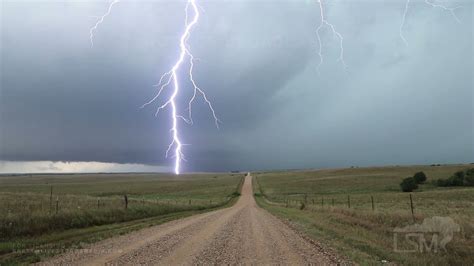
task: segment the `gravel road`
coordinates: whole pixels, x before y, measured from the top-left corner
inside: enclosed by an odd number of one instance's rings
[[[237,203],[231,207],[193,216],[144,229],[125,235],[104,240],[91,245],[80,252],[72,251],[39,264],[46,265],[66,264],[71,265],[121,265],[125,264],[182,265],[209,264],[277,264],[308,265],[306,264],[331,265],[342,263],[335,256],[321,248],[318,244],[292,229],[288,225],[257,206],[252,194],[252,178],[248,173],[242,188],[242,194]]]

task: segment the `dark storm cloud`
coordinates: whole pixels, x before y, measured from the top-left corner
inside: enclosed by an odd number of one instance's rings
[[[185,170],[215,170],[312,167],[385,164],[474,161],[473,118],[473,52],[472,3],[464,3],[458,14],[463,23],[458,25],[450,14],[415,2],[410,10],[404,33],[410,44],[405,48],[399,37],[400,18],[404,3],[395,0],[377,4],[372,1],[340,2],[327,5],[328,17],[344,36],[345,59],[349,67],[345,71],[337,61],[339,44],[328,30],[322,31],[324,59],[319,76],[316,70],[318,62],[315,28],[319,20],[317,5],[310,1],[202,1],[205,12],[189,41],[196,58],[195,78],[206,91],[223,123],[218,131],[201,99],[194,106],[194,126],[182,126],[186,157]],[[173,62],[177,55],[176,45],[183,25],[183,2],[166,1],[120,2],[95,34],[95,46],[90,48],[88,32],[95,19],[89,16],[103,13],[107,2],[28,2],[8,1],[2,4],[2,55],[0,160],[94,161],[167,165],[171,162],[163,156],[169,140],[169,119],[166,111],[154,118],[154,108],[138,109],[155,92],[152,86]],[[181,100],[191,95],[188,88]]]

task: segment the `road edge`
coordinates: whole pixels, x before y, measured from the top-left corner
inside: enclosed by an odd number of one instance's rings
[[[258,180],[255,176],[252,176],[252,181],[253,196],[259,208],[268,213],[279,220],[287,226],[296,234],[312,245],[319,252],[325,255],[334,263],[338,265],[358,265],[353,262],[347,257],[338,253],[335,249],[323,244],[306,233],[297,227],[291,220],[273,213],[267,208],[266,208],[265,204],[272,204],[272,202],[268,200],[262,192],[261,192]],[[280,205],[276,207],[281,207]]]

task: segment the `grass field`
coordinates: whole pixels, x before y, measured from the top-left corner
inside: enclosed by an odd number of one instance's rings
[[[474,167],[473,165],[448,165],[443,166],[378,167],[370,168],[333,169],[314,171],[289,171],[256,173],[256,197],[259,204],[276,215],[291,220],[294,225],[319,241],[358,263],[365,264],[377,264],[393,262],[397,264],[427,265],[438,264],[474,265],[474,187],[439,188],[431,184],[432,180],[449,177],[456,171]],[[447,246],[447,251],[402,253],[394,251],[394,228],[413,224],[409,194],[401,192],[399,185],[403,178],[410,176],[419,171],[424,171],[428,177],[428,181],[412,194],[415,222],[421,224],[423,220],[434,216],[451,217],[461,228],[460,232],[456,233],[453,239]],[[407,247],[411,243],[401,242],[401,247]],[[374,211],[372,207],[372,197],[374,201]]]
[[[122,233],[224,206],[234,201],[238,194],[244,174],[198,174],[177,176],[162,174],[85,174],[81,175],[44,175],[0,176],[0,265],[7,263],[32,262],[53,254],[35,254],[34,250],[46,245],[50,249],[66,249],[72,247],[79,247],[86,242],[91,242]],[[124,194],[128,199],[128,208],[125,208]]]

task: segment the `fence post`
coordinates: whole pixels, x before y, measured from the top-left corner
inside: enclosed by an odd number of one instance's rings
[[[324,207],[324,199],[322,196],[321,201],[321,207]]]
[[[189,205],[191,205],[191,198],[189,201]]]
[[[374,199],[372,195],[371,196],[371,200],[372,208],[373,212],[375,210],[374,203]]]
[[[128,198],[126,194],[125,193],[124,198],[125,209],[128,209]]]
[[[410,202],[411,212],[413,220],[413,222],[415,222],[414,209],[413,204],[412,195],[410,192]]]
[[[50,212],[52,212],[52,207],[53,209],[52,205],[53,207],[52,203],[53,205],[52,200],[53,191],[53,187],[51,184],[50,191]]]
[[[97,201],[97,208],[100,208],[100,198],[98,198]]]
[[[57,197],[56,202],[56,214],[58,214],[59,206],[59,197]]]
[[[312,199],[312,203],[314,206],[315,203],[314,199]]]
[[[348,206],[349,209],[351,207],[350,202],[350,196],[349,195],[347,196],[348,202],[347,200]]]
[[[332,198],[332,205],[334,208],[334,198]]]

